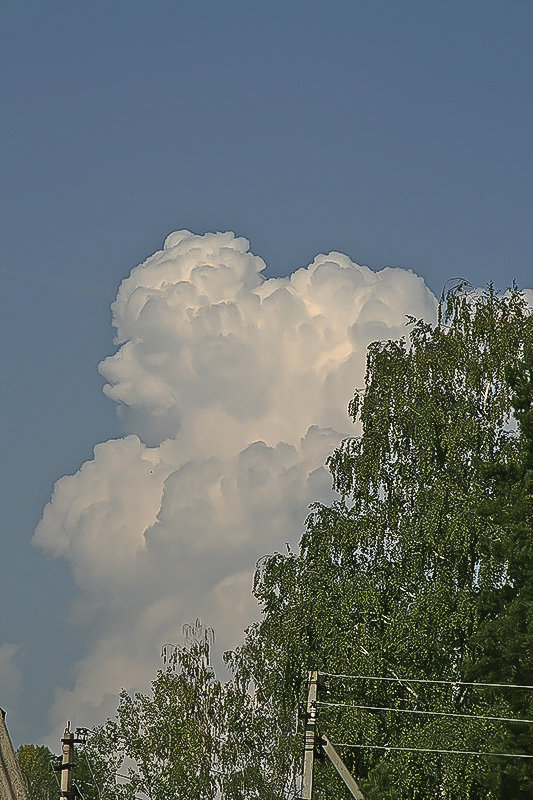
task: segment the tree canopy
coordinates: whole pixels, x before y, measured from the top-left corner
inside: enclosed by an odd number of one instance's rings
[[[302,702],[307,668],[344,675],[433,680],[533,683],[531,648],[531,362],[533,319],[516,287],[502,297],[493,290],[474,292],[461,285],[442,299],[437,326],[411,319],[409,337],[400,341],[375,342],[369,348],[365,386],[350,403],[350,414],[362,425],[361,435],[343,442],[328,462],[340,499],[331,506],[315,505],[297,553],[273,554],[262,561],[256,574],[255,592],[264,609],[264,619],[251,629],[237,660],[263,697],[276,704],[279,719],[288,721],[287,710]],[[508,797],[531,796],[531,764],[487,757],[416,752],[415,748],[533,753],[530,727],[488,720],[436,714],[514,717],[520,711],[531,719],[531,694],[448,685],[331,678],[320,699],[327,702],[390,708],[390,712],[373,712],[319,704],[319,724],[333,742],[412,748],[414,752],[357,748],[340,750],[369,798],[417,800],[431,797],[472,799]],[[327,767],[317,770],[316,798],[345,797],[345,791]],[[432,715],[400,713],[398,709],[434,711]],[[513,401],[518,429],[513,431]]]
[[[18,763],[22,774],[31,800],[54,800],[58,795],[58,780],[55,776],[53,768],[58,760],[46,746],[40,746],[32,744],[23,744],[18,749],[16,754]]]
[[[18,748],[16,756],[31,800],[57,800],[60,790],[60,776],[59,767],[62,758],[43,745],[23,744]],[[74,763],[73,770],[75,779],[73,786],[74,796],[78,796],[85,800],[111,800],[112,794],[109,789],[114,782],[114,774],[112,783],[108,780],[110,765],[107,751],[103,759],[94,747],[81,746],[74,749]]]

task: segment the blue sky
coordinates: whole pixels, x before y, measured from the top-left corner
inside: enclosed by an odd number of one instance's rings
[[[96,364],[113,351],[109,308],[120,282],[134,266],[158,249],[169,231],[186,228],[196,233],[231,230],[250,239],[252,251],[266,260],[268,277],[286,276],[321,253],[340,251],[376,270],[387,266],[412,268],[437,295],[449,278],[463,277],[480,286],[492,280],[503,289],[514,277],[522,287],[531,286],[531,146],[532,8],[529,2],[276,2],[86,2],[6,0],[1,15],[3,197],[1,278],[4,300],[2,319],[2,561],[0,641],[22,645],[15,661],[22,674],[9,706],[15,741],[32,741],[46,733],[54,686],[72,683],[71,667],[99,625],[97,615],[83,626],[67,623],[72,601],[80,597],[67,562],[48,560],[29,543],[56,479],[76,471],[98,442],[122,435],[113,404],[104,397]]]

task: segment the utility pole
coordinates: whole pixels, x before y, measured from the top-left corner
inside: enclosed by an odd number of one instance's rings
[[[62,762],[60,768],[61,772],[60,797],[69,799],[72,798],[72,775],[74,752],[74,733],[70,731],[70,721],[68,721],[61,741],[62,745]]]
[[[77,728],[75,733],[70,730],[70,721],[68,721],[61,740],[62,746],[62,762],[59,766],[55,766],[54,770],[61,773],[60,790],[60,798],[65,798],[68,800],[72,800],[81,796],[77,787],[73,780],[74,754],[74,745],[80,743],[85,745],[89,729],[85,728]],[[4,798],[0,796],[0,800]]]
[[[316,715],[317,687],[318,675],[317,671],[309,671],[308,678],[308,694],[306,712],[306,719],[304,739],[304,756],[302,781],[301,800],[312,800],[314,754],[316,730]]]

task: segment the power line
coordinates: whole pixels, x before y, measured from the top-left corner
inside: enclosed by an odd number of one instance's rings
[[[451,712],[446,712],[423,710],[419,710],[396,708],[376,706],[371,706],[322,701],[317,701],[317,705],[336,707],[351,708],[360,710],[379,711],[398,713],[439,716],[492,721],[522,723],[533,724],[533,719],[508,718],[495,716],[488,716],[472,714],[466,714]]]
[[[73,786],[75,790],[75,795],[80,797],[82,799],[80,800],[85,800],[84,796],[75,782],[73,782]]]
[[[319,675],[326,677],[359,680],[386,681],[404,683],[429,684],[435,684],[457,686],[466,686],[488,688],[499,688],[522,689],[529,690],[533,689],[533,685],[519,685],[513,684],[491,683],[473,682],[446,680],[422,679],[412,679],[384,676],[355,675],[339,674],[319,671]]]
[[[60,783],[59,779],[55,766],[51,760],[50,762],[50,766],[52,770],[57,783],[59,790],[60,788]]]
[[[415,752],[420,752],[440,754],[455,754],[490,757],[502,757],[528,759],[533,758],[533,755],[510,753],[504,753],[485,751],[475,751],[459,750],[439,749],[392,746],[383,746],[347,743],[334,743],[334,747],[342,747],[354,749],[370,749]]]
[[[97,782],[89,759],[86,750],[83,750],[83,753],[90,772],[93,779],[93,783],[95,787],[99,800],[100,800],[101,796],[101,793]]]

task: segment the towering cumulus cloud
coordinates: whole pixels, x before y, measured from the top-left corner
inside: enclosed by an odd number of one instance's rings
[[[162,642],[176,640],[182,623],[200,617],[215,628],[221,649],[234,645],[257,612],[250,590],[255,561],[263,554],[298,541],[310,501],[328,499],[331,483],[323,462],[351,427],[345,410],[355,387],[363,384],[366,346],[371,340],[405,335],[405,314],[434,318],[436,301],[421,279],[410,271],[388,268],[376,273],[339,253],[318,256],[309,267],[298,269],[287,278],[263,279],[264,262],[250,252],[248,242],[228,232],[198,236],[181,230],[170,235],[161,250],[133,270],[121,286],[112,308],[118,351],[100,364],[107,396],[117,403],[126,437],[96,445],[93,458],[74,475],[59,479],[35,535],[35,542],[47,552],[68,560],[98,633],[76,668],[73,689],[58,688],[51,721],[55,727],[71,717],[88,724],[114,711],[117,689],[146,686]]]

